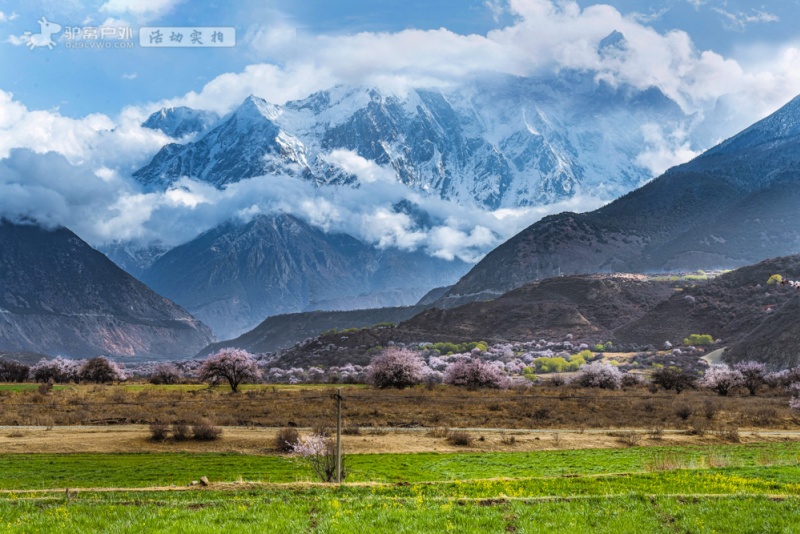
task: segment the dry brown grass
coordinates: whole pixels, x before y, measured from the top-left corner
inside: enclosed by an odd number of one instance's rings
[[[23,437],[14,438],[0,433],[0,449],[5,453],[69,453],[210,452],[252,454],[280,454],[274,449],[279,429],[248,427],[226,427],[221,438],[210,443],[192,440],[155,442],[151,441],[148,425],[119,425],[98,427],[56,427],[50,431],[40,428],[25,428]],[[613,448],[627,447],[617,437],[609,436],[607,431],[589,430],[583,433],[563,430],[558,432],[515,430],[480,431],[485,440],[474,440],[469,448],[449,444],[446,439],[430,437],[425,429],[408,430],[404,429],[357,436],[343,436],[343,449],[350,454],[446,452],[500,452],[572,449]],[[703,437],[688,435],[682,432],[667,431],[659,441],[642,440],[641,446],[713,445],[727,443],[719,437],[709,434]],[[777,434],[741,432],[741,442],[746,443],[777,441],[795,441],[800,439],[800,432],[784,432]],[[773,458],[765,454],[758,460],[765,465],[775,462]],[[299,429],[300,434],[306,435],[312,432],[310,428]],[[720,462],[720,458],[712,458],[710,462]],[[669,463],[669,457],[664,457],[664,463]]]
[[[360,387],[344,387],[343,412],[349,429],[359,427],[362,434],[370,434],[372,429],[383,427],[396,428],[418,427],[535,429],[603,429],[640,428],[691,429],[700,436],[712,428],[738,426],[769,429],[796,429],[800,421],[788,407],[788,397],[780,392],[766,392],[761,395],[720,397],[708,391],[685,391],[679,395],[661,392],[652,395],[644,388],[632,388],[627,391],[611,391],[562,387],[537,387],[527,391],[467,391],[449,387],[421,388],[399,391],[381,391]],[[102,425],[192,422],[203,419],[222,426],[293,427],[330,427],[334,414],[333,387],[284,388],[257,386],[235,395],[223,389],[148,386],[136,391],[124,386],[76,386],[42,395],[35,391],[17,392],[0,391],[0,425]]]

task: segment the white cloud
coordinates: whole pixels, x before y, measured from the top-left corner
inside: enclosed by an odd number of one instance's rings
[[[732,12],[715,6],[712,10],[718,14],[722,15],[726,29],[737,31],[744,31],[748,25],[756,23],[777,22],[780,20],[778,16],[768,12],[759,10],[754,10],[750,13],[740,12]]]
[[[699,152],[692,151],[686,130],[675,130],[666,134],[659,124],[648,124],[643,129],[646,146],[642,153],[636,159],[636,163],[649,169],[653,176],[658,176],[669,168],[690,160],[699,155]]]
[[[5,42],[6,42],[14,46],[20,46],[26,44],[26,41],[21,37],[13,35],[9,35]]]
[[[515,16],[513,24],[484,35],[461,35],[446,29],[424,31],[408,30],[392,33],[365,32],[349,35],[308,35],[282,21],[271,27],[251,29],[247,42],[255,54],[275,62],[249,65],[242,72],[222,74],[198,91],[162,102],[157,105],[185,105],[226,113],[250,94],[258,94],[277,105],[338,84],[379,87],[388,92],[403,93],[410,87],[441,87],[462,83],[465,79],[490,72],[527,76],[567,68],[597,72],[597,78],[613,84],[629,84],[638,88],[657,87],[691,113],[712,109],[720,97],[733,95],[749,104],[742,111],[747,120],[755,121],[796,95],[800,62],[780,65],[762,62],[745,66],[733,59],[714,52],[697,50],[688,34],[678,30],[661,33],[643,23],[641,13],[624,15],[609,5],[592,5],[582,9],[573,1],[511,0],[506,9]],[[629,45],[621,54],[598,54],[598,43],[614,30],[623,33]],[[764,14],[751,15],[764,18]]]
[[[128,174],[143,164],[170,139],[161,132],[140,127],[146,116],[142,110],[134,107],[126,108],[114,119],[102,114],[91,114],[79,119],[65,117],[56,110],[30,110],[14,99],[11,93],[0,90],[0,158],[7,158],[11,150],[17,148],[26,148],[40,154],[54,152],[64,156],[72,164],[88,163],[96,167],[108,167],[124,174]]]
[[[12,12],[12,13],[7,15],[7,14],[2,11],[0,11],[0,23],[9,22],[7,21],[12,21],[18,18],[18,14],[16,12]]]
[[[122,78],[128,80],[133,80],[137,78],[138,77],[138,73],[134,72],[132,73],[124,73],[122,74]]]
[[[107,0],[100,8],[100,12],[107,13],[113,15],[130,15],[135,17],[140,21],[155,20],[172,11],[174,7],[184,0]]]

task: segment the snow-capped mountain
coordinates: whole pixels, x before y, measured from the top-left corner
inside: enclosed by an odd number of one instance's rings
[[[181,138],[188,135],[197,134],[205,131],[220,118],[213,112],[201,110],[197,110],[184,106],[178,107],[164,108],[150,115],[142,125],[144,127],[161,131],[167,135],[174,138]]]
[[[581,194],[613,199],[651,178],[651,172],[636,160],[646,144],[644,129],[648,125],[675,126],[688,119],[677,105],[656,89],[642,91],[626,86],[614,87],[594,79],[590,73],[566,72],[546,78],[493,78],[450,89],[415,89],[403,94],[388,93],[372,88],[338,86],[277,107],[253,95],[196,142],[166,145],[135,177],[152,188],[165,187],[182,176],[190,176],[218,186],[267,174],[284,173],[321,184],[356,184],[357,178],[335,164],[329,156],[334,150],[348,150],[393,172],[397,180],[418,191],[484,209],[549,204]],[[607,42],[608,53],[627,45],[621,36]]]

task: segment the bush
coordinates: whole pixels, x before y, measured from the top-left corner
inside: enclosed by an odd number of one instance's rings
[[[183,422],[174,422],[172,425],[172,432],[173,438],[177,441],[185,441],[191,439],[191,434],[189,426]]]
[[[447,384],[459,387],[465,387],[471,390],[475,390],[481,388],[504,388],[508,386],[508,379],[502,371],[497,367],[484,362],[478,359],[473,359],[470,361],[459,361],[452,364],[445,370],[444,381]]]
[[[332,482],[336,481],[336,450],[335,443],[324,435],[315,434],[307,437],[302,437],[294,447],[293,452],[305,460],[323,482]],[[345,463],[345,457],[343,454],[341,459],[342,475],[343,482],[348,473]]]
[[[95,357],[85,362],[81,367],[79,373],[79,377],[82,381],[99,384],[125,380],[126,375],[123,369],[117,364],[104,357]]]
[[[232,392],[237,393],[239,385],[246,382],[257,381],[261,375],[254,356],[248,352],[240,349],[230,348],[223,348],[206,359],[198,370],[198,377],[202,380],[214,385],[221,381],[227,381],[231,388]]]
[[[619,389],[621,386],[623,374],[617,367],[599,362],[595,362],[591,364],[584,366],[575,381],[582,387],[595,387],[605,389]]]
[[[162,363],[157,365],[149,378],[149,383],[156,385],[167,385],[178,384],[181,379],[181,375],[176,366],[170,363]]]
[[[284,428],[279,431],[275,439],[275,447],[279,452],[288,453],[293,452],[294,448],[298,443],[300,439],[300,433],[294,428]]]
[[[696,376],[684,372],[679,368],[673,366],[669,367],[663,367],[655,370],[651,376],[651,381],[654,385],[659,386],[668,391],[675,390],[676,394],[680,394],[683,390],[689,387],[693,387],[696,381]]]
[[[726,396],[731,390],[744,385],[744,378],[739,371],[732,369],[725,365],[712,365],[706,372],[700,382],[702,386],[716,391],[719,395]]]
[[[200,420],[202,421],[195,422],[192,427],[192,433],[195,440],[202,441],[213,441],[219,438],[222,432],[218,427],[216,427],[206,420]]]
[[[683,344],[689,346],[706,346],[713,345],[714,341],[712,336],[707,334],[703,335],[697,334],[692,334],[688,338],[683,339]]]
[[[15,382],[20,383],[26,381],[29,375],[30,367],[19,362],[13,361],[0,361],[0,382]]]
[[[778,274],[774,274],[769,277],[767,281],[767,285],[771,285],[780,284],[783,280],[783,279],[782,275]]]
[[[638,375],[630,373],[625,373],[622,377],[620,384],[622,388],[636,387],[642,385],[643,383],[642,379]]]
[[[371,360],[365,381],[373,386],[380,389],[394,388],[401,389],[421,383],[425,376],[425,364],[416,352],[402,348],[391,347]]]
[[[675,412],[678,417],[683,421],[687,420],[693,415],[693,411],[691,407],[687,405],[683,405],[678,407]]]
[[[150,424],[149,428],[151,435],[151,441],[158,442],[163,442],[168,437],[169,431],[169,426],[164,423],[156,421],[156,422]]]
[[[742,374],[743,384],[748,390],[751,396],[755,395],[760,387],[765,384],[766,370],[766,365],[762,363],[753,361],[745,361],[734,364],[734,369]]]
[[[455,446],[472,446],[474,439],[471,435],[464,431],[453,431],[448,434],[447,438],[447,442]]]

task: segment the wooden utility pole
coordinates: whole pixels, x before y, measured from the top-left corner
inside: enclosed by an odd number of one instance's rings
[[[342,402],[341,388],[338,388],[336,397],[337,403],[337,421],[336,444],[336,480],[338,484],[342,484],[342,463],[341,440],[341,400]]]

